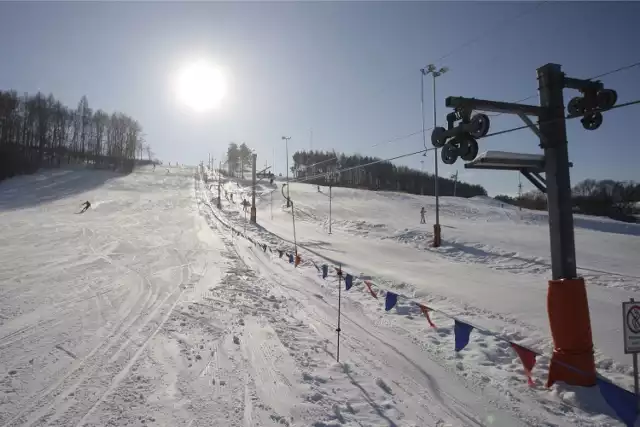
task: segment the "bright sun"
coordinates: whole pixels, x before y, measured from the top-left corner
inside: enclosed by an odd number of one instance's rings
[[[200,61],[191,64],[181,69],[178,77],[177,86],[177,93],[180,101],[189,107],[198,112],[206,111],[215,108],[219,106],[226,93],[226,84],[224,76],[221,70],[204,61]]]

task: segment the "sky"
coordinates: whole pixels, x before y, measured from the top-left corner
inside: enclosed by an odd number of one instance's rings
[[[422,130],[420,68],[439,59],[438,64],[451,70],[437,79],[436,102],[438,124],[443,125],[447,112],[445,96],[464,96],[510,102],[534,95],[527,103],[538,103],[536,69],[547,63],[560,63],[569,77],[588,78],[640,60],[637,42],[640,38],[640,2],[317,2],[1,2],[0,10],[0,89],[50,93],[72,108],[86,94],[91,108],[128,113],[141,123],[148,142],[160,160],[196,165],[210,155],[220,160],[231,141],[244,142],[256,150],[259,165],[271,164],[277,173],[285,173],[286,153],[282,136],[290,136],[289,155],[299,149],[330,150],[387,158],[419,150],[423,145],[421,134],[389,143],[385,141]],[[640,115],[640,105],[607,112],[600,130],[586,132],[577,120],[567,122],[573,184],[586,178],[640,181],[640,146],[635,125]],[[195,113],[176,100],[176,73],[190,63],[204,59],[217,65],[227,79],[227,92],[218,109]],[[461,180],[483,185],[491,195],[518,193],[517,172],[465,170],[461,160],[451,166],[440,164],[440,175],[449,176],[457,170]],[[480,141],[480,152],[488,150],[541,153],[535,134],[526,129]],[[619,103],[640,99],[640,66],[602,78],[604,85],[617,91]],[[433,151],[425,157],[418,155],[395,162],[429,172],[434,170]],[[491,132],[522,125],[517,117],[505,115],[491,119]],[[433,94],[429,80],[425,82],[425,121],[428,129],[433,123]],[[566,89],[565,102],[579,93]],[[534,188],[523,179],[524,191]]]

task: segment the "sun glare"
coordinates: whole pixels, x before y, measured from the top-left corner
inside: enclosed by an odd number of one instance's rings
[[[192,109],[198,112],[210,110],[219,106],[225,95],[226,91],[226,84],[223,73],[219,69],[204,61],[200,61],[191,64],[181,69],[178,77],[177,88],[177,93],[180,101]]]

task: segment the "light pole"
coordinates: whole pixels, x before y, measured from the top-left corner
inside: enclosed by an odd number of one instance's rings
[[[451,175],[451,179],[455,180],[454,181],[453,196],[454,197],[456,197],[456,191],[458,176],[458,171],[456,171],[456,173]]]
[[[443,67],[438,70],[434,64],[429,64],[427,67],[420,70],[422,76],[421,80],[422,98],[421,96],[422,114],[423,142],[426,151],[426,140],[424,120],[424,78],[427,74],[431,74],[433,78],[433,117],[434,129],[437,123],[436,106],[436,78],[449,71],[447,67]],[[433,247],[439,247],[441,243],[441,230],[439,220],[439,194],[438,171],[438,149],[435,147],[434,165],[435,163],[435,189],[434,189],[436,201],[436,223],[434,226],[434,234]]]
[[[420,179],[421,185],[421,195],[424,195],[424,180],[423,182],[424,176],[423,178],[424,170],[424,160],[420,160],[421,166],[421,175]],[[423,132],[424,130],[424,119],[423,121]]]
[[[281,140],[285,140],[286,150],[286,172],[287,192],[287,207],[290,207],[290,202],[289,183],[289,177],[288,158],[289,160],[288,153],[288,142],[291,138],[292,137],[282,136]]]

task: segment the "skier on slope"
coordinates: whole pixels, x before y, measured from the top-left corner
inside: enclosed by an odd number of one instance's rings
[[[81,214],[83,213],[90,208],[91,205],[89,201],[86,201],[80,205],[84,207],[83,208],[80,212],[77,213]]]
[[[420,211],[421,218],[420,222],[421,224],[425,224],[426,223],[425,216],[425,209],[423,206]]]

